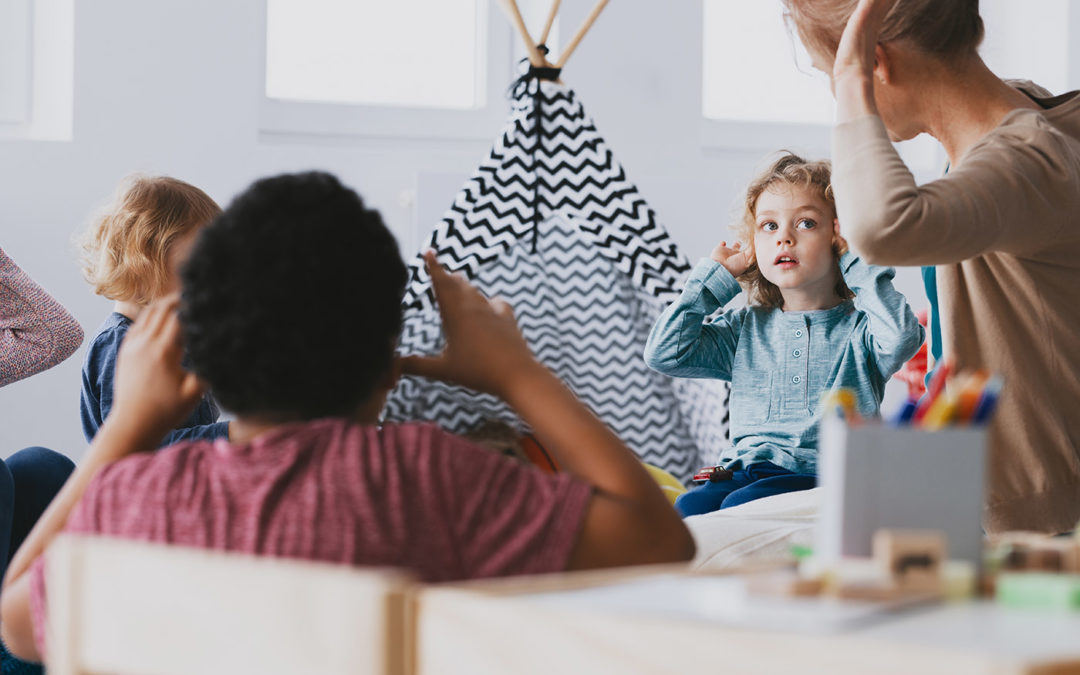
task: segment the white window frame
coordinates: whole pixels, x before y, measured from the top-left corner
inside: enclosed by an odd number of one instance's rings
[[[73,134],[74,71],[74,26],[75,0],[2,0],[9,3],[8,8],[22,29],[15,39],[18,43],[16,60],[23,61],[13,71],[10,91],[0,91],[0,96],[17,98],[0,123],[0,140],[71,141]]]
[[[706,151],[720,151],[731,150],[751,152],[764,152],[785,149],[823,156],[827,156],[830,152],[833,125],[827,124],[806,124],[771,122],[731,121],[706,118],[702,113],[700,124],[700,143]]]
[[[480,3],[480,36],[487,44],[480,49],[482,70],[479,90],[483,92],[483,105],[473,109],[460,109],[335,103],[273,99],[266,96],[267,1],[259,2],[261,46],[259,81],[259,129],[262,135],[287,135],[462,140],[477,139],[489,140],[494,129],[498,129],[504,120],[508,109],[506,92],[512,78],[512,31],[493,0]]]
[[[23,124],[29,121],[31,108],[32,90],[33,0],[4,0],[0,7],[0,67],[4,76],[0,81],[4,86],[0,88],[0,123],[6,126]]]

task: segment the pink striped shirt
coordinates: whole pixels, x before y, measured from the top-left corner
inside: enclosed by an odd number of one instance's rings
[[[183,442],[160,452],[131,456],[104,469],[92,482],[69,519],[66,530],[245,553],[359,565],[393,566],[409,569],[426,581],[444,581],[565,570],[591,496],[591,486],[566,474],[551,476],[480,447],[429,424],[362,426],[336,418],[284,426],[241,446],[224,440]],[[36,637],[44,655],[44,566],[39,559],[31,575],[31,604]]]

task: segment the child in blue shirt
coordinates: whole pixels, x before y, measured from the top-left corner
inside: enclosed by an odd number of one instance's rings
[[[88,442],[95,436],[111,409],[118,349],[133,321],[149,303],[179,290],[179,269],[185,261],[199,231],[221,213],[220,207],[200,189],[174,178],[134,176],[121,186],[115,203],[92,224],[84,238],[85,263],[84,274],[98,294],[115,301],[114,310],[107,318],[89,345],[83,365],[80,410],[84,434]],[[228,438],[229,422],[217,422],[220,410],[211,395],[203,398],[187,420],[163,439],[162,447],[187,439]]]
[[[810,162],[787,152],[747,189],[744,219],[736,229],[740,241],[729,248],[724,241],[693,269],[681,297],[663,312],[653,328],[645,348],[645,361],[655,370],[672,376],[722,379],[731,381],[730,416],[732,446],[724,451],[710,481],[682,495],[675,505],[684,516],[706,513],[774,494],[807,489],[815,486],[819,401],[823,392],[846,387],[854,392],[860,416],[877,416],[888,378],[916,353],[925,335],[904,296],[891,285],[895,270],[867,265],[849,251],[839,232],[827,161]],[[747,288],[749,305],[708,318],[741,293],[740,280]]]

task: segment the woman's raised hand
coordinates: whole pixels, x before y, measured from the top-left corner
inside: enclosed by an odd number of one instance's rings
[[[876,51],[885,19],[897,0],[860,0],[856,8],[849,19],[839,42],[833,67],[833,79],[835,84],[850,78],[856,78],[867,81],[872,79],[877,58]]]
[[[845,123],[866,115],[879,115],[874,90],[874,71],[877,64],[880,37],[885,18],[897,0],[860,0],[854,12],[849,18],[840,40],[833,64],[832,78],[833,90],[837,103],[837,123]]]

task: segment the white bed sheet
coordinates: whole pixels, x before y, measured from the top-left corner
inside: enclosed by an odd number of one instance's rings
[[[811,546],[821,500],[821,487],[808,490],[772,496],[708,514],[689,517],[685,521],[697,544],[697,553],[691,567],[704,570],[719,571],[739,569],[748,566],[765,565],[792,560],[792,546]]]

